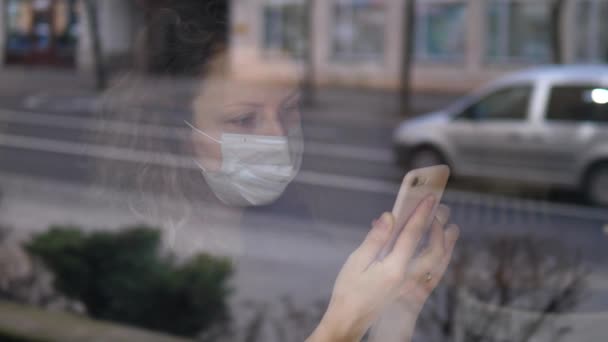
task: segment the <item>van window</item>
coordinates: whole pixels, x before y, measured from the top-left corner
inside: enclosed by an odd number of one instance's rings
[[[522,86],[514,86],[501,89],[487,95],[480,100],[469,107],[459,116],[463,118],[475,120],[525,120],[527,116],[532,90],[532,85],[524,85]]]
[[[547,108],[547,120],[574,121],[585,121],[608,122],[608,88],[591,85],[568,85],[564,86],[556,86],[551,89],[549,104]]]

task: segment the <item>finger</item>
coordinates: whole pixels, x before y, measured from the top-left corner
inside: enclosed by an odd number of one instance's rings
[[[444,230],[445,226],[449,220],[450,214],[450,209],[445,205],[439,205],[434,219],[431,228],[431,233],[430,237],[429,246],[425,249],[427,249],[432,253],[438,252],[443,253],[445,247]]]
[[[431,228],[431,237],[428,246],[421,252],[419,256],[414,259],[408,268],[406,273],[406,277],[411,278],[420,278],[427,273],[434,270],[443,259],[445,251],[445,246],[444,237],[445,235],[443,227],[436,217],[433,221]]]
[[[457,225],[451,224],[445,231],[444,236],[445,234],[446,248],[443,257],[435,269],[433,289],[443,276],[451,260],[456,242],[458,239],[460,233],[460,229]]]
[[[433,289],[439,282],[443,276],[450,262],[459,233],[459,229],[457,225],[451,225],[443,232],[445,243],[445,250],[438,259],[437,256],[425,258],[417,261],[412,269],[412,273],[411,276],[425,283],[429,289]],[[427,281],[429,273],[431,280]]]
[[[446,225],[449,220],[450,215],[451,211],[449,207],[447,205],[441,204],[440,204],[437,209],[435,217],[438,220],[442,227]]]
[[[438,218],[435,218],[431,226],[431,230],[429,242],[425,249],[420,253],[421,257],[428,255],[432,258],[437,259],[437,260],[443,256],[445,249],[444,226]]]
[[[443,277],[451,259],[455,244],[458,238],[459,230],[456,225],[450,225],[443,234],[446,246],[445,253],[438,259],[429,257],[416,260],[408,271],[406,275],[409,281],[406,281],[404,286],[400,289],[400,297],[404,299],[416,297],[423,303],[426,299],[439,283]]]
[[[431,228],[429,243],[420,254],[419,259],[430,259],[429,263],[434,264],[439,262],[443,255],[445,250],[445,237],[444,227],[449,219],[450,213],[450,209],[445,205],[439,205],[432,223]]]
[[[383,213],[379,219],[375,221],[371,230],[362,243],[353,253],[351,257],[364,268],[374,261],[376,257],[389,240],[394,224],[394,218],[392,214],[388,213]]]
[[[443,268],[442,272],[444,272],[448,265],[451,259],[455,245],[459,237],[460,233],[460,228],[456,224],[452,224],[447,227],[444,234],[445,236],[445,251],[442,262]]]
[[[411,218],[407,222],[403,230],[399,236],[392,251],[385,260],[388,265],[402,270],[406,267],[416,248],[424,232],[428,225],[432,211],[435,205],[435,200],[434,196],[429,196],[419,204]]]

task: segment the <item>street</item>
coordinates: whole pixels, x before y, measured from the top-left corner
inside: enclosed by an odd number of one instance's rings
[[[324,117],[315,112],[323,109],[311,108],[303,112],[303,126],[305,137],[305,153],[302,168],[292,187],[305,203],[314,204],[314,217],[319,220],[361,227],[366,227],[370,221],[391,207],[404,171],[394,164],[391,149],[391,134],[396,121],[394,117],[383,120],[352,120],[344,122],[340,118]],[[20,99],[13,98],[0,110],[1,144],[0,164],[3,172],[55,181],[87,185],[95,180],[91,167],[98,159],[115,159],[127,162],[151,157],[150,151],[119,150],[98,144],[101,124],[93,111],[94,101],[92,97],[76,98],[52,97],[32,106],[34,95]],[[467,232],[478,234],[482,232],[505,233],[517,232],[563,236],[594,258],[593,262],[601,263],[606,260],[602,227],[608,220],[608,212],[601,209],[587,208],[575,203],[552,203],[544,198],[519,199],[515,196],[471,191],[461,182],[449,186],[445,201],[452,206],[454,219]],[[184,110],[167,113],[165,125],[143,125],[136,129],[143,134],[150,134],[153,138],[176,143],[189,138],[188,128],[181,124],[189,114]],[[122,129],[126,134],[135,130],[136,123],[105,120],[102,124],[111,126],[112,133]],[[195,165],[187,162],[188,156],[179,156],[183,159],[180,166],[195,174],[200,172]],[[344,112],[339,103],[332,106],[337,111]],[[290,215],[290,212],[275,212],[274,215]],[[160,167],[173,165],[155,165]]]
[[[397,119],[388,116],[379,120],[334,118],[322,114],[326,107],[314,107],[303,112],[305,152],[301,171],[285,196],[297,196],[302,203],[306,203],[315,222],[314,226],[300,219],[300,210],[269,207],[250,210],[255,219],[240,233],[248,246],[239,261],[235,281],[236,295],[233,299],[234,308],[240,307],[249,301],[275,302],[284,295],[305,306],[329,296],[332,283],[342,262],[364,236],[370,222],[381,213],[390,209],[404,171],[394,164],[391,152],[391,133]],[[158,161],[153,150],[135,150],[99,144],[100,120],[94,113],[95,101],[93,97],[70,100],[69,96],[36,99],[36,95],[23,98],[9,98],[0,111],[0,167],[2,192],[2,221],[18,230],[40,231],[54,223],[73,223],[88,227],[116,227],[137,221],[127,206],[115,201],[116,194],[105,201],[87,191],[95,181],[94,165],[102,159],[124,162],[149,161],[154,167],[179,167],[195,178],[201,173],[187,155],[176,156],[169,165]],[[557,239],[565,244],[572,252],[579,251],[592,269],[592,281],[580,310],[605,310],[608,305],[608,293],[604,276],[608,253],[605,226],[608,221],[608,211],[569,203],[553,203],[545,199],[521,198],[511,195],[471,191],[466,184],[458,183],[449,187],[443,201],[452,208],[452,219],[461,226],[464,239],[521,234]],[[172,144],[189,138],[189,131],[181,122],[189,116],[186,110],[167,112],[167,121],[161,125],[143,125],[136,127],[138,132]],[[187,241],[203,241],[199,227],[180,227],[179,234]],[[105,122],[115,132],[133,132],[135,123],[118,120]],[[172,248],[179,254],[193,249],[177,242]],[[331,108],[343,114],[344,110],[334,104]],[[109,189],[129,193],[135,189]],[[223,252],[209,247],[212,252]]]

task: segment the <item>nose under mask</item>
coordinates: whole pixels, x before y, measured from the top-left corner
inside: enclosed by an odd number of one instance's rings
[[[300,167],[302,155],[302,136],[299,128],[290,130],[288,136],[266,136],[223,133],[220,140],[212,137],[190,124],[186,122],[195,132],[221,145],[221,152],[222,160],[220,170],[216,172],[210,172],[197,162],[207,183],[218,199],[227,205],[236,206],[254,206],[270,204],[280,197],[289,183],[293,180]]]

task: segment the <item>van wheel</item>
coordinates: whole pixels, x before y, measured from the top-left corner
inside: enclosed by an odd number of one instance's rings
[[[413,150],[409,158],[408,165],[409,169],[415,169],[433,166],[443,164],[445,164],[445,161],[443,157],[436,149],[429,147],[421,147]]]
[[[604,162],[593,167],[587,175],[587,179],[585,181],[585,185],[584,189],[587,199],[592,203],[598,205],[604,206],[608,206],[608,163]]]

